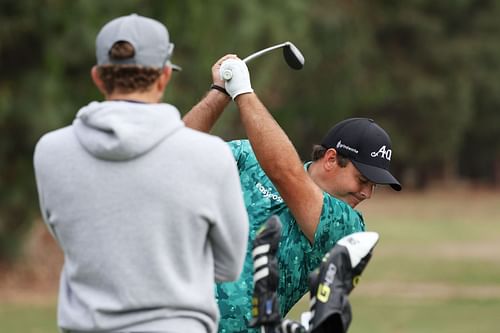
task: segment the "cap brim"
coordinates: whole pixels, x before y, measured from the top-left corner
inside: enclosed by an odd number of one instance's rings
[[[166,63],[166,67],[167,66],[172,68],[172,70],[177,71],[182,71],[182,67],[179,66],[174,64],[169,61]]]
[[[393,189],[400,192],[402,188],[399,182],[390,172],[385,169],[373,166],[358,162],[354,160],[351,160],[352,162],[362,175],[372,182],[377,184],[390,185]]]

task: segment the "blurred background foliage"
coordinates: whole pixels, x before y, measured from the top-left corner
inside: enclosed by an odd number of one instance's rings
[[[39,213],[32,167],[32,156],[35,143],[45,132],[70,124],[78,109],[92,100],[102,99],[90,80],[89,70],[95,64],[94,47],[95,36],[102,25],[114,17],[134,13],[152,17],[166,23],[175,46],[173,61],[185,69],[175,75],[164,98],[184,114],[205,94],[211,81],[210,66],[225,53],[236,53],[242,57],[262,48],[289,40],[300,48],[307,62],[302,71],[292,72],[277,52],[249,63],[253,87],[289,135],[304,160],[309,158],[310,149],[333,124],[346,117],[357,116],[372,117],[390,133],[393,141],[393,169],[407,188],[424,188],[435,181],[465,180],[488,186],[500,186],[500,10],[500,2],[493,0],[386,0],[372,1],[340,0],[255,0],[251,1],[147,0],[98,1],[94,0],[0,0],[0,258],[14,258],[24,233]],[[227,139],[244,136],[234,106],[230,106],[213,132]]]

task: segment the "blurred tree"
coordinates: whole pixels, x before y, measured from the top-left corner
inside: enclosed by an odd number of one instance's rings
[[[78,108],[87,103],[92,98],[100,98],[92,85],[89,74],[90,69],[94,62],[94,46],[95,36],[101,24],[116,14],[132,11],[136,1],[105,2],[49,0],[41,1],[23,1],[3,0],[0,4],[0,202],[0,259],[13,258],[17,254],[22,238],[38,211],[36,191],[32,167],[32,157],[35,143],[44,132],[70,124]]]
[[[285,9],[280,1],[237,3],[227,0],[218,1],[217,6],[197,1],[122,0],[118,1],[75,0],[70,2],[62,0],[23,1],[3,0],[0,4],[0,247],[0,259],[7,259],[16,255],[23,235],[38,212],[37,199],[32,167],[32,156],[36,141],[47,131],[70,124],[79,107],[101,97],[90,80],[89,71],[95,62],[94,49],[95,37],[101,26],[112,18],[134,12],[155,18],[165,23],[176,46],[174,61],[184,67],[184,71],[175,75],[166,95],[166,100],[177,106],[183,114],[207,91],[211,78],[210,66],[223,54],[237,51],[243,54],[280,41],[280,36],[287,33],[286,13],[300,11],[301,0],[292,0]],[[233,111],[218,124],[218,134],[229,137],[239,135],[237,127],[223,125],[238,123]]]
[[[500,2],[492,0],[410,0],[406,1],[384,0],[373,2],[354,0],[281,1],[277,0],[260,0],[241,2],[219,0],[215,3],[192,0],[114,0],[108,1],[86,0],[1,0],[0,5],[0,259],[14,256],[24,232],[39,212],[32,168],[32,156],[35,142],[47,131],[70,124],[79,107],[101,97],[90,80],[89,71],[95,62],[94,49],[95,36],[102,25],[112,18],[134,12],[155,18],[165,23],[176,46],[173,60],[185,69],[175,75],[164,98],[185,113],[207,90],[211,80],[210,66],[224,53],[236,53],[242,57],[265,47],[289,40],[293,42],[303,51],[306,61],[304,69],[295,73],[287,67],[280,53],[275,52],[249,63],[253,86],[294,142],[303,158],[307,160],[310,149],[334,123],[348,116],[371,116],[389,131],[394,141],[393,167],[399,176],[414,175],[415,184],[423,186],[427,181],[448,175],[469,177],[487,182],[500,181],[500,42]],[[237,114],[231,105],[213,132],[227,139],[243,136]]]
[[[299,87],[285,96],[295,96],[294,103],[282,105],[286,125],[303,153],[310,149],[310,144],[321,139],[318,135],[324,133],[333,123],[347,116],[364,116],[374,118],[386,128],[393,138],[394,150],[393,169],[409,184],[411,174],[415,185],[422,187],[432,180],[457,177],[465,171],[459,161],[469,160],[468,166],[476,169],[486,161],[459,157],[466,135],[472,136],[469,141],[481,146],[494,145],[484,149],[489,157],[487,169],[491,179],[495,169],[493,162],[499,155],[500,125],[498,121],[482,127],[481,134],[477,133],[478,122],[489,123],[497,117],[500,48],[495,41],[500,35],[500,25],[496,19],[500,13],[498,1],[476,0],[451,1],[413,0],[404,2],[389,0],[373,2],[337,0],[333,1],[315,1],[308,9],[307,35],[310,39],[307,45],[307,74]]]
[[[500,45],[499,41],[500,31],[500,25],[497,20],[500,13],[500,2],[483,0],[483,1],[472,2],[475,14],[468,20],[469,34],[468,52],[471,58],[470,78],[473,89],[473,102],[474,114],[462,139],[461,152],[458,162],[461,175],[490,186],[493,185],[500,189],[500,72]],[[463,15],[468,16],[468,12]]]

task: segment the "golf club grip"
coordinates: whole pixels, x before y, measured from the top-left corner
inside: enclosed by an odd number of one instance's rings
[[[250,55],[243,59],[241,60],[243,61],[246,63],[247,63],[255,58],[256,58],[278,47],[279,46],[275,46],[275,47],[268,48],[254,53]],[[226,81],[230,80],[232,77],[232,71],[228,69],[226,69],[222,74],[222,78]]]
[[[221,74],[223,80],[228,81],[232,78],[232,71],[229,69],[224,70]]]
[[[225,69],[222,74],[222,78],[226,81],[230,80],[232,77],[232,71],[229,69]],[[261,55],[256,53],[260,53],[265,50],[261,50],[261,51],[255,53],[241,60],[244,61],[246,63],[256,57],[260,56]]]

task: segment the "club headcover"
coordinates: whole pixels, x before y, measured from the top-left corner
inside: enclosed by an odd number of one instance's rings
[[[254,288],[252,302],[252,314],[253,318],[250,323],[250,327],[267,326],[275,327],[279,325],[281,321],[281,316],[279,310],[279,304],[277,296],[277,291],[279,279],[278,270],[278,265],[276,255],[281,236],[281,223],[278,216],[272,215],[266,222],[257,233],[257,235],[253,243],[253,249],[252,254],[254,266]]]
[[[351,308],[348,296],[359,281],[359,277],[367,265],[371,257],[373,249],[378,242],[379,236],[377,232],[357,232],[340,239],[332,249],[325,255],[319,268],[312,272],[309,277],[311,296],[311,302],[310,307],[312,316],[310,321],[309,330],[312,333],[346,333],[352,318]]]
[[[277,330],[276,329],[276,333],[306,333],[308,332],[304,326],[303,326],[298,322],[288,319],[284,319]]]

